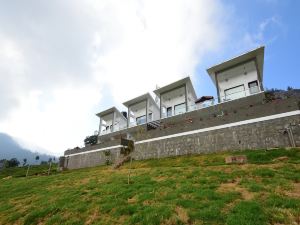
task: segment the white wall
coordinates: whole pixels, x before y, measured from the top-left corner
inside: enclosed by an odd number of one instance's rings
[[[102,118],[102,123],[101,134],[104,134],[112,132],[110,129],[106,130],[106,127],[109,126],[109,127],[112,125],[113,121],[113,113],[107,115],[103,117]],[[114,123],[114,131],[119,131],[117,130],[123,129],[127,127],[127,121],[121,116],[116,113],[116,115]]]
[[[113,116],[112,112],[111,114],[104,116],[101,118],[102,120],[101,134],[112,132],[110,131],[110,127],[107,131],[106,129],[106,126],[109,126],[109,128],[112,124]]]
[[[116,118],[115,119],[115,124],[114,131],[116,131],[127,128],[127,120],[123,118],[124,117],[117,114]]]
[[[129,111],[131,116],[130,125],[132,126],[136,125],[136,118],[147,115],[146,114],[146,100],[142,102],[134,105],[129,108]],[[158,107],[156,106],[149,100],[148,113],[152,113],[152,120],[158,120],[160,115]]]
[[[174,115],[174,106],[185,102],[185,89],[186,88],[182,87],[181,88],[174,90],[170,92],[166,93],[161,96],[161,100],[162,102],[161,104],[162,108],[165,107],[165,112],[168,107],[172,107],[172,115]],[[163,112],[162,113],[162,117],[166,117],[166,113],[165,116]]]
[[[244,85],[245,92],[244,92],[240,94],[244,97],[250,95],[248,84],[250,82],[257,80],[259,87],[260,85],[258,79],[258,75],[254,61],[250,61],[250,62],[243,64],[218,74],[217,77],[219,88],[219,92],[221,100],[221,101],[224,99],[225,95],[225,90],[241,85]]]
[[[128,115],[128,118],[130,118],[130,122],[130,126],[135,126],[136,124],[136,118],[146,115],[146,101],[142,101],[144,102],[141,102],[137,104],[133,105],[130,108],[129,106],[129,111],[130,117]]]
[[[152,113],[152,121],[157,120],[161,119],[160,118],[160,111],[157,105],[152,104],[154,103],[149,102],[149,104],[148,113]]]
[[[180,104],[185,103],[186,99],[185,98],[185,89],[186,88],[182,87],[167,93],[166,93],[161,96],[162,102],[161,106],[165,108],[166,109],[162,111],[162,115],[163,119],[166,115],[164,115],[164,113],[168,107],[172,107],[172,115],[174,115],[174,108],[175,106]],[[187,87],[187,99],[188,111],[196,109],[195,102],[196,99],[195,98],[192,91],[190,90],[188,86]]]
[[[193,95],[191,90],[188,89],[188,95],[187,99],[188,103],[188,111],[195,110],[196,108],[195,101],[198,99],[195,99],[194,95]]]

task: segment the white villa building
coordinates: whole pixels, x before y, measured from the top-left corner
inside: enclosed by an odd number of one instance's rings
[[[216,87],[218,97],[218,103],[213,96],[203,96],[197,100],[196,92],[189,76],[182,79],[155,90],[154,92],[159,99],[159,106],[149,92],[125,102],[123,104],[127,109],[127,115],[122,114],[119,110],[113,107],[97,114],[100,118],[99,135],[101,135],[144,124],[153,123],[159,124],[159,120],[207,107],[227,101],[249,96],[263,91],[263,74],[264,52],[264,47],[258,48],[207,69],[208,73]]]
[[[113,107],[96,114],[100,119],[99,131],[99,135],[102,135],[121,130],[127,127],[127,120],[123,115],[116,107]]]
[[[143,124],[160,119],[159,108],[158,106],[152,97],[149,93],[145,94],[130,100],[123,103],[127,108],[127,127],[130,127]]]
[[[207,69],[207,71],[211,78],[217,89],[218,98],[219,102],[222,102],[232,100],[239,98],[248,96],[263,91],[263,84],[262,86],[263,78],[264,49],[264,47],[260,47],[256,49],[241,55]]]
[[[194,88],[190,79],[190,77],[185,77],[187,78],[182,79],[170,84],[155,90],[154,93],[159,97],[160,101],[160,119],[173,116],[184,113],[190,111],[195,107],[195,102],[197,98]]]

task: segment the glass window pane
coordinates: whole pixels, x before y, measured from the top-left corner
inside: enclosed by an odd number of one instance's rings
[[[186,112],[186,107],[185,103],[184,103],[174,106],[174,114],[176,115],[181,114]]]
[[[136,121],[137,125],[143,124],[146,123],[146,115],[136,118]]]
[[[239,86],[225,90],[225,101],[230,100],[239,99],[237,98],[245,97],[245,92],[244,85],[241,85]]]
[[[249,90],[250,94],[254,94],[259,92],[258,86],[258,82],[256,81],[252,81],[254,82],[251,82],[247,85],[249,85]]]
[[[167,110],[167,117],[173,116],[172,115],[172,107],[168,107]]]

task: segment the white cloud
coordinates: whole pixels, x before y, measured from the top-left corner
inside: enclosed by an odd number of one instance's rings
[[[99,79],[103,80],[102,74],[108,79],[104,80],[111,89],[115,101],[121,102],[144,92],[154,89],[156,84],[161,85],[171,82],[181,77],[194,74],[196,66],[205,52],[217,49],[224,37],[223,26],[218,16],[222,13],[220,5],[215,1],[168,1],[140,1],[139,4],[128,4],[122,0],[115,8],[111,6],[107,8],[101,5],[101,9],[113,15],[117,15],[115,18],[115,24],[106,23],[102,24],[102,28],[117,34],[118,38],[111,46],[115,46],[108,52],[103,53],[99,51],[93,64],[96,74],[99,74]],[[100,41],[98,35],[96,40]],[[102,45],[107,45],[104,41]],[[103,15],[100,11],[99,15]]]
[[[261,45],[268,45],[277,40],[278,36],[282,33],[283,27],[279,19],[275,16],[263,20],[261,23],[259,23],[255,32],[253,33],[246,32],[242,40],[243,44],[247,49],[252,48],[254,48]]]
[[[0,85],[2,92],[0,98],[0,107],[8,105],[5,115],[0,114],[0,130],[8,133],[35,146],[39,146],[49,152],[60,154],[67,148],[81,144],[85,136],[91,134],[98,126],[98,120],[94,115],[97,111],[113,105],[121,106],[122,102],[136,96],[153,90],[157,84],[161,86],[187,75],[193,75],[195,80],[196,67],[206,53],[218,50],[227,34],[227,25],[223,18],[227,17],[225,7],[218,0],[191,0],[187,1],[175,0],[157,0],[99,1],[95,0],[81,1],[52,1],[37,4],[35,0],[18,4],[18,11],[15,4],[5,3],[0,11],[0,24],[3,28],[0,32],[0,37],[5,38],[6,42],[1,42],[6,50],[0,53]]]

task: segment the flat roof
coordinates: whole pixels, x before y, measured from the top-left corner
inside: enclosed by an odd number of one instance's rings
[[[176,88],[185,85],[183,84],[187,84],[188,88],[192,91],[192,95],[193,94],[195,98],[197,98],[196,93],[191,81],[190,76],[186,77],[177,81],[167,85],[158,89],[154,90],[154,93],[158,96],[159,96],[163,93],[171,91]]]
[[[241,63],[249,61],[253,59],[256,59],[258,70],[261,80],[263,80],[263,70],[264,56],[264,52],[265,46],[261,46],[257,48],[235,57],[223,62],[213,66],[207,69],[207,71],[214,83],[215,84],[216,84],[215,77],[215,73],[229,69]]]
[[[133,105],[141,102],[147,100],[147,99],[151,101],[152,103],[153,104],[158,107],[158,106],[151,95],[149,94],[151,93],[146,93],[142,95],[127,101],[122,104],[125,105],[127,107],[129,107]]]
[[[120,111],[115,107],[110,107],[112,108],[107,109],[96,114],[96,116],[101,117],[102,117],[115,112],[125,119],[126,121],[126,119]]]

